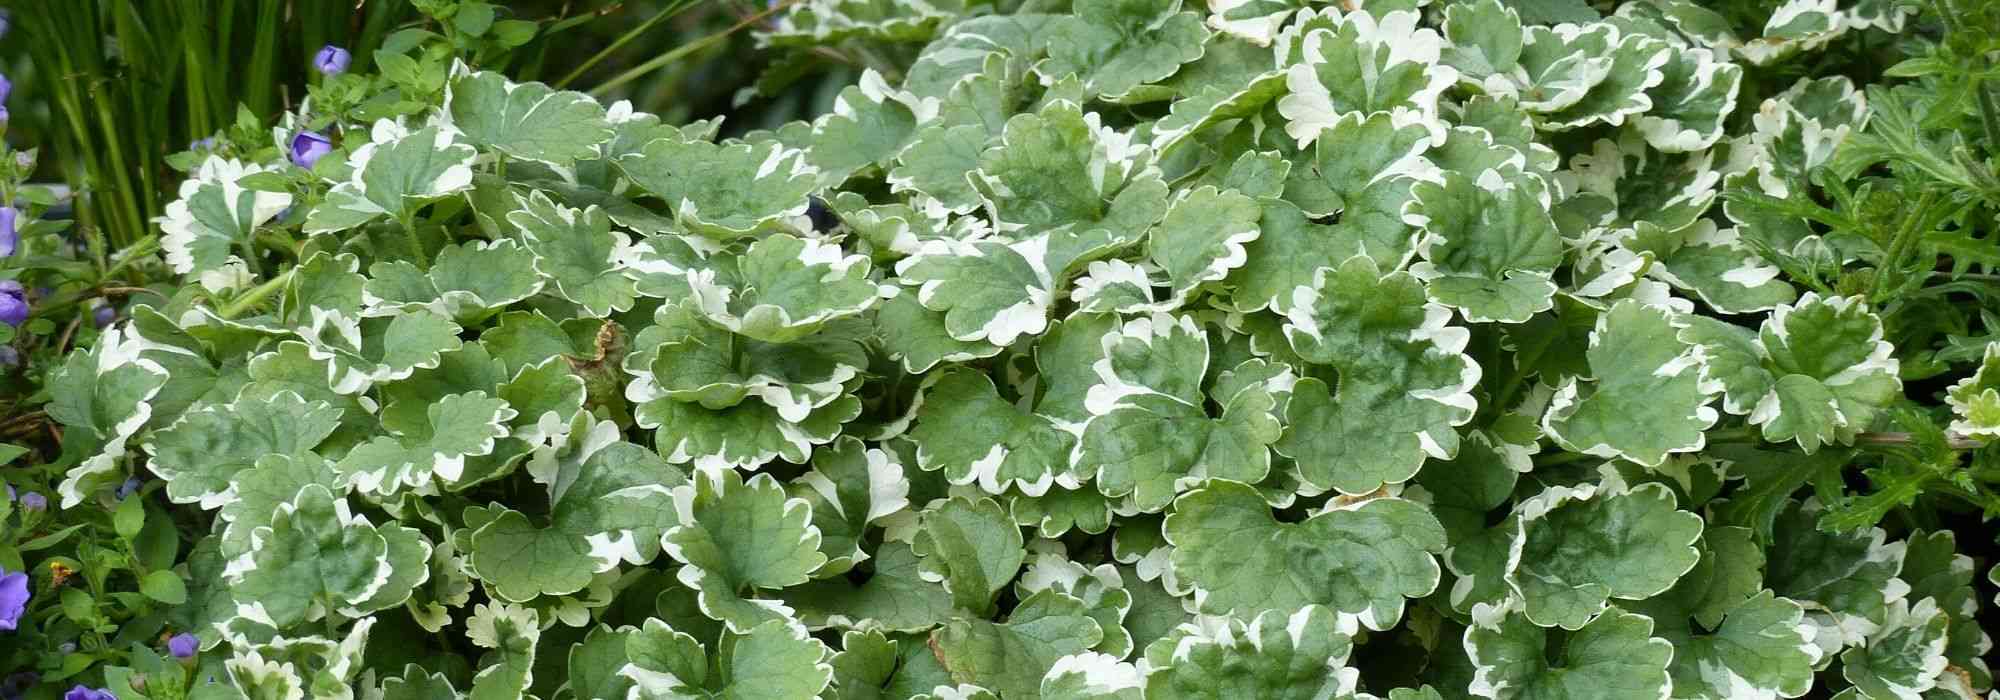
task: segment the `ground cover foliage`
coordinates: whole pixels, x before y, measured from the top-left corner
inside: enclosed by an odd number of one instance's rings
[[[772,51],[864,51],[878,60],[818,118],[727,139],[714,121],[683,124],[437,57],[412,67],[395,117],[359,122],[301,107],[260,141],[204,155],[159,222],[166,261],[187,283],[166,302],[138,306],[47,380],[72,465],[55,489],[60,508],[87,507],[140,473],[158,477],[176,510],[213,525],[184,555],[185,594],[164,622],[199,639],[187,692],[220,697],[1263,698],[1980,698],[1991,691],[1985,516],[2000,511],[2000,342],[1996,342],[1994,119],[1980,8],[1823,0],[1712,9],[1690,2],[1360,2],[1084,0],[1020,4],[809,0],[759,30]],[[105,675],[120,697],[146,696],[130,679],[181,668],[156,657]],[[308,125],[332,136],[332,151],[301,168],[294,139]],[[277,254],[257,240],[276,228],[299,244]]]

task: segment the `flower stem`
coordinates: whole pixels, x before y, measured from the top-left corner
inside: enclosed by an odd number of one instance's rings
[[[428,271],[430,263],[429,258],[417,230],[413,213],[406,211],[398,215],[398,220],[412,249],[412,254],[420,270]]]
[[[271,295],[284,288],[296,271],[297,267],[293,267],[237,297],[218,310],[218,315],[225,320],[234,318],[238,315],[255,307]]]

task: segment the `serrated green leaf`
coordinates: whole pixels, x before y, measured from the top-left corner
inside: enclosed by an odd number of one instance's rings
[[[470,143],[497,151],[511,157],[566,168],[571,162],[598,157],[601,147],[615,136],[602,106],[583,93],[554,90],[539,82],[515,83],[496,72],[480,71],[458,75],[448,84],[445,109],[451,116],[453,125],[463,132]]]
[[[1291,610],[1310,604],[1324,605],[1339,613],[1357,616],[1369,629],[1387,629],[1402,617],[1405,598],[1427,595],[1436,587],[1441,573],[1433,554],[1444,551],[1445,531],[1422,505],[1390,497],[1322,511],[1297,524],[1276,521],[1264,499],[1250,486],[1218,480],[1178,498],[1165,523],[1166,538],[1174,545],[1171,564],[1177,580],[1195,590],[1202,612],[1248,616],[1267,610]]]

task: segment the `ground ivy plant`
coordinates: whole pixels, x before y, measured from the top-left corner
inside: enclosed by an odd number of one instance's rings
[[[1949,528],[1997,505],[2000,344],[1967,339],[2000,308],[1979,263],[1956,264],[1953,240],[1991,240],[1990,164],[1969,154],[1927,165],[1965,174],[1965,194],[1883,202],[1851,184],[1903,166],[1896,134],[1871,130],[1888,93],[1812,73],[1818,58],[1936,32],[1902,3],[1801,0],[1725,14],[1685,0],[1627,2],[1606,15],[1583,3],[1098,0],[1020,4],[805,0],[764,30],[768,45],[875,58],[820,118],[726,138],[718,121],[683,124],[459,64],[440,80],[434,103],[393,119],[332,121],[329,152],[304,168],[278,147],[327,117],[306,104],[249,160],[209,156],[162,222],[167,257],[192,283],[166,303],[144,305],[53,377],[69,441],[89,444],[58,496],[75,504],[148,470],[176,505],[214,523],[187,564],[192,585],[170,620],[215,659],[216,693],[253,697],[1002,698],[1972,698],[1991,689],[1975,529]],[[1977,100],[1925,105],[1957,154],[1981,153]],[[1806,201],[1869,207],[1867,227],[1798,208]]]

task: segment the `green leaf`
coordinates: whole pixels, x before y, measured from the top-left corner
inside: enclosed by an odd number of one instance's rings
[[[1768,310],[1794,301],[1799,293],[1779,272],[1743,241],[1737,229],[1717,229],[1712,221],[1700,220],[1683,232],[1686,237],[1685,244],[1664,255],[1647,274],[1680,289],[1692,292],[1702,301],[1718,311],[1726,313],[1742,313]]]
[[[1303,30],[1300,61],[1291,65],[1286,79],[1291,93],[1278,100],[1277,108],[1286,120],[1285,130],[1302,149],[1338,123],[1344,114],[1387,112],[1395,124],[1422,124],[1441,131],[1437,97],[1457,80],[1456,70],[1438,64],[1442,41],[1433,29],[1418,28],[1419,15],[1412,11],[1394,11],[1378,17],[1365,11],[1334,15]]]
[[[537,293],[543,284],[530,272],[538,256],[509,240],[486,243],[455,244],[441,249],[427,274],[408,261],[381,261],[371,265],[362,296],[368,315],[393,315],[426,310],[465,325],[477,325],[503,308]]]
[[[961,363],[993,356],[1005,348],[982,341],[964,341],[953,337],[948,331],[945,313],[925,308],[914,293],[902,293],[881,303],[874,316],[877,338],[889,355],[901,362],[905,372],[915,374],[927,372],[942,363]]]
[[[650,619],[628,638],[626,652],[630,661],[619,673],[633,682],[630,697],[646,699],[714,698],[723,699],[781,698],[802,700],[816,697],[829,686],[835,669],[827,661],[832,655],[826,646],[793,622],[778,620],[766,622],[739,635],[726,635],[713,660],[707,659],[700,642],[657,619]]]
[[[1884,623],[1861,644],[1840,654],[1842,676],[1868,697],[1915,700],[1937,685],[1948,664],[1945,654],[1949,617],[1937,607],[1936,599],[1927,598],[1913,605],[1901,599],[1889,605]]]
[[[711,321],[738,334],[771,343],[791,342],[812,334],[831,321],[861,314],[889,292],[869,280],[870,266],[867,256],[845,254],[837,245],[780,233],[757,240],[740,256],[713,259],[713,267],[688,274],[694,307]]]
[[[444,110],[451,115],[452,124],[463,132],[470,143],[502,153],[509,157],[564,167],[575,161],[591,159],[600,155],[601,147],[613,138],[614,131],[599,103],[583,93],[554,90],[539,82],[514,83],[497,72],[483,71],[458,74],[447,86]]]
[[[466,636],[477,646],[493,650],[485,655],[484,666],[474,678],[471,691],[468,696],[472,700],[496,700],[524,695],[532,682],[537,646],[542,633],[537,610],[497,602],[477,605],[466,623]]]
[[[1329,251],[1314,254],[1337,262],[1357,254],[1367,255],[1389,267],[1401,267],[1417,251],[1418,241],[1404,214],[1419,180],[1435,178],[1436,166],[1423,156],[1433,137],[1423,125],[1400,121],[1385,111],[1368,114],[1349,113],[1338,116],[1317,136],[1310,149],[1295,156],[1284,186],[1284,198],[1296,204],[1311,218],[1339,217]],[[1253,261],[1251,265],[1297,265],[1280,261]],[[1273,250],[1281,256],[1289,251]]]
[[[148,446],[150,468],[166,482],[166,494],[175,503],[199,503],[205,510],[223,507],[238,499],[235,477],[267,454],[290,455],[314,448],[338,427],[343,410],[321,401],[307,402],[294,392],[282,391],[263,401],[247,395],[227,405],[209,406],[186,413],[171,429],[158,432]]]
[[[1352,242],[1360,228],[1354,225],[1328,225],[1319,223],[1297,206],[1282,199],[1266,198],[1260,200],[1259,236],[1245,245],[1247,261],[1228,275],[1224,285],[1232,289],[1231,302],[1236,309],[1248,312],[1269,308],[1281,312],[1290,308],[1295,288],[1312,285],[1319,269],[1338,267],[1353,252],[1365,247]]]
[[[1044,264],[1049,238],[1039,237],[1018,242],[941,240],[926,241],[913,255],[897,263],[896,271],[902,284],[916,286],[915,298],[924,308],[942,313],[945,335],[957,341],[1007,346],[1023,335],[1035,336],[1046,330],[1055,291],[1054,277]]]
[[[444,317],[429,313],[398,314],[391,318],[355,318],[336,310],[312,307],[308,324],[295,330],[306,343],[306,354],[313,360],[330,363],[327,376],[331,390],[343,394],[358,394],[377,383],[407,378],[419,368],[436,368],[442,354],[461,347],[460,327]]]
[[[1143,696],[1144,680],[1134,665],[1120,661],[1119,657],[1103,653],[1086,652],[1059,658],[1042,679],[1039,690],[1040,696],[1046,700],[1140,700]]]
[[[1687,613],[1669,608],[1658,610],[1656,635],[1674,645],[1676,652],[1670,671],[1674,680],[1674,697],[1692,698],[1755,694],[1761,697],[1798,697],[1812,688],[1814,666],[1823,654],[1807,635],[1812,628],[1803,622],[1803,609],[1794,601],[1776,597],[1766,589],[1730,608],[1708,634],[1699,634],[1685,622]],[[1648,612],[1652,606],[1640,604],[1639,611]]]
[[[1457,69],[1468,82],[1477,82],[1488,77],[1507,72],[1519,64],[1524,47],[1523,23],[1517,9],[1499,0],[1479,0],[1452,4],[1445,8],[1440,30],[1446,43],[1441,52],[1441,61]]]
[[[1022,410],[1001,397],[990,378],[975,371],[956,369],[929,376],[922,397],[925,409],[908,434],[917,447],[917,465],[928,472],[941,470],[953,484],[975,484],[987,493],[999,494],[1015,486],[1034,496],[1047,491],[1060,472],[1066,472],[1075,437],[1061,429],[1052,418]]]
[[[922,514],[919,528],[910,548],[919,559],[921,572],[927,580],[942,580],[957,607],[979,613],[990,612],[995,598],[1015,576],[1024,561],[1023,538],[1014,520],[989,497],[973,501],[954,498],[935,503]]]
[[[1452,428],[1471,419],[1477,403],[1469,391],[1479,382],[1480,367],[1463,352],[1470,335],[1465,329],[1449,326],[1450,311],[1424,300],[1422,285],[1410,273],[1379,274],[1372,260],[1357,255],[1336,268],[1321,268],[1312,286],[1296,289],[1284,330],[1292,348],[1308,361],[1335,366],[1341,377],[1337,395],[1318,378],[1299,380],[1286,407],[1287,431],[1274,448],[1298,463],[1301,479],[1317,488],[1364,495],[1385,484],[1401,483],[1415,475],[1427,457],[1446,459],[1456,451],[1457,435]]]
[[[1990,634],[1978,625],[1975,618],[1981,612],[1974,581],[1975,565],[1969,556],[1958,553],[1957,541],[1952,531],[1911,534],[1903,568],[1897,577],[1910,583],[1912,588],[1906,598],[1913,600],[1934,599],[1950,620],[1945,654],[1951,666],[1964,671],[1973,687],[1985,687],[1991,683],[1991,672],[1981,657],[1991,646]],[[1953,677],[1942,677],[1941,683],[1949,685]]]
[[[1346,666],[1356,628],[1354,623],[1319,605],[1307,605],[1288,615],[1278,610],[1261,612],[1247,622],[1227,617],[1211,628],[1185,625],[1146,648],[1148,698],[1180,697],[1201,698],[1250,697],[1269,698],[1352,697],[1357,691],[1359,672]]]
[[[1678,331],[1688,325],[1669,310],[1625,299],[1599,317],[1585,355],[1595,376],[1587,382],[1573,377],[1562,382],[1542,420],[1544,430],[1566,449],[1598,456],[1623,458],[1645,465],[1660,465],[1668,454],[1700,450],[1705,441],[1702,432],[1714,424],[1718,415],[1708,404],[1722,389],[1721,383],[1710,379],[1697,347],[1678,338]]]
[[[1477,671],[1469,692],[1486,698],[1590,698],[1648,700],[1667,696],[1670,683],[1667,667],[1675,649],[1665,640],[1652,637],[1653,622],[1644,616],[1611,608],[1555,644],[1549,637],[1563,634],[1536,626],[1517,611],[1502,608],[1485,611],[1466,632],[1464,644]]]
[[[1154,178],[1140,178],[1144,150],[1130,146],[1129,136],[1101,125],[1100,117],[1067,100],[1054,100],[1036,112],[1018,114],[1007,121],[1000,143],[984,150],[972,179],[998,232],[1024,231],[1029,236],[1052,230],[1041,264],[1057,275],[1107,249],[1135,241],[1164,213],[1167,193]]]
[[[1611,599],[1639,600],[1663,593],[1699,562],[1700,552],[1693,546],[1704,528],[1700,516],[1678,509],[1672,491],[1658,483],[1626,488],[1622,482],[1610,480],[1574,488],[1554,486],[1516,506],[1514,546],[1508,557],[1507,584],[1524,603],[1522,613],[1537,624],[1577,630],[1608,607]]]
[[[1422,505],[1396,498],[1375,499],[1319,512],[1296,524],[1277,521],[1264,499],[1251,486],[1225,481],[1214,481],[1179,498],[1165,521],[1165,537],[1174,546],[1170,564],[1177,580],[1195,591],[1202,613],[1252,616],[1266,610],[1291,610],[1311,604],[1324,605],[1341,614],[1357,616],[1368,629],[1386,630],[1402,617],[1405,598],[1429,595],[1439,583],[1440,571],[1434,555],[1445,550],[1445,531]]]
[[[1596,25],[1596,31],[1585,31],[1563,39],[1563,49],[1596,58],[1604,68],[1603,79],[1593,84],[1572,104],[1547,110],[1540,127],[1547,130],[1564,130],[1596,124],[1618,125],[1631,116],[1647,112],[1654,104],[1645,91],[1661,84],[1665,78],[1663,68],[1674,50],[1666,43],[1640,34],[1620,35],[1618,31],[1606,25]],[[1539,32],[1544,28],[1536,27],[1529,32],[1535,43],[1548,43]]]
[[[179,605],[187,601],[188,595],[186,587],[179,575],[171,571],[160,570],[152,572],[140,578],[140,590],[147,598],[169,605]]]
[[[775,142],[722,145],[684,138],[666,137],[646,142],[640,151],[617,156],[614,163],[635,185],[667,202],[676,220],[697,234],[721,240],[791,229],[788,219],[806,214],[808,196],[815,188],[817,174],[801,152]]]
[[[171,377],[159,363],[141,356],[149,341],[114,328],[103,333],[89,351],[72,353],[49,376],[44,389],[51,398],[42,410],[63,427],[64,452],[89,456],[67,471],[57,488],[63,509],[73,508],[102,488],[118,481],[118,462],[128,453],[127,443],[145,426],[153,414],[152,402]]]
[[[578,305],[591,317],[602,317],[629,309],[634,302],[635,284],[623,271],[638,255],[627,235],[611,230],[605,211],[594,206],[579,210],[558,205],[538,189],[525,198],[515,194],[520,208],[508,214],[507,219],[523,233],[527,249],[533,253],[532,269],[551,285],[556,294]]]
[[[784,344],[758,341],[706,322],[694,310],[665,304],[655,312],[655,324],[640,336],[655,348],[648,386],[634,391],[661,395],[677,401],[696,402],[710,409],[727,409],[753,398],[773,408],[783,421],[806,421],[812,412],[840,399],[868,361],[864,345],[852,324]]]
[[[1688,152],[1709,148],[1721,139],[1725,131],[1725,121],[1735,108],[1743,73],[1741,66],[1718,59],[1712,51],[1700,47],[1673,51],[1661,69],[1662,81],[1646,93],[1653,106],[1635,120],[1637,128],[1654,148],[1671,152]]]
[[[1134,507],[1146,512],[1160,512],[1188,487],[1214,477],[1255,484],[1267,475],[1271,460],[1268,446],[1280,437],[1276,398],[1264,387],[1253,386],[1221,398],[1222,416],[1210,418],[1198,376],[1175,376],[1205,370],[1209,359],[1207,336],[1187,317],[1158,316],[1133,320],[1103,339],[1106,357],[1095,364],[1100,380],[1090,389],[1086,405],[1091,414],[1079,444],[1082,476],[1093,476],[1101,493],[1113,497],[1131,496]]]
[[[1430,298],[1459,310],[1472,322],[1518,323],[1551,307],[1556,285],[1548,278],[1563,260],[1563,242],[1547,209],[1547,189],[1538,178],[1523,176],[1493,178],[1491,170],[1478,180],[1459,172],[1447,172],[1441,184],[1426,182],[1414,186],[1415,202],[1406,218],[1421,229],[1426,237],[1418,246],[1425,261],[1412,267],[1412,273],[1428,280]]]
[[[1752,424],[1760,426],[1765,439],[1774,442],[1795,441],[1809,454],[1824,444],[1850,444],[1901,391],[1897,359],[1892,356],[1893,347],[1882,339],[1882,322],[1854,297],[1823,298],[1811,291],[1792,304],[1777,307],[1755,338],[1741,329],[1714,321],[1700,320],[1682,332],[1684,339],[1699,344],[1710,359],[1711,372],[1724,388],[1724,409],[1733,413],[1747,413]]]
[[[801,621],[810,629],[838,628],[914,632],[927,630],[949,619],[953,611],[953,595],[944,584],[925,579],[920,561],[908,543],[885,541],[861,567],[868,570],[866,582],[854,584],[841,577],[816,580],[784,589],[780,594],[785,603],[796,610]],[[957,561],[944,554],[938,554],[944,562]]]
[[[883,166],[897,158],[916,134],[919,124],[935,114],[937,103],[920,99],[916,95],[890,87],[879,72],[868,68],[860,77],[858,84],[841,91],[833,102],[832,111],[814,121],[808,159],[821,170],[824,183],[837,184],[865,168]]]
[[[1905,550],[1901,543],[1888,544],[1886,532],[1878,528],[1830,532],[1817,527],[1825,509],[1815,501],[1788,501],[1774,518],[1764,583],[1779,595],[1807,605],[1809,622],[1818,628],[1814,642],[1827,649],[1861,643],[1866,631],[1877,628],[1886,617],[1888,604],[1898,599],[1894,578],[1903,565]]]
[[[501,599],[525,603],[541,595],[567,595],[583,589],[594,575],[625,564],[644,565],[659,552],[655,544],[666,530],[679,524],[671,489],[687,482],[684,474],[644,448],[620,440],[615,422],[585,423],[569,435],[569,445],[549,459],[547,467],[537,466],[538,478],[549,485],[546,521],[507,508],[472,533],[468,552],[470,569]]]
[[[359,491],[365,493],[392,494],[406,488],[422,489],[431,486],[433,478],[447,485],[458,481],[464,474],[467,459],[493,453],[497,441],[509,435],[508,424],[518,413],[503,400],[476,391],[442,397],[426,409],[427,420],[399,437],[382,436],[356,447],[334,466]]]
[[[428,201],[468,190],[472,185],[472,166],[477,149],[459,141],[462,134],[449,126],[435,125],[412,129],[398,122],[380,120],[371,129],[371,141],[355,150],[346,161],[353,175],[333,186],[323,201],[308,213],[304,229],[308,234],[344,232],[383,217],[397,218],[409,215]]]
[[[1084,603],[1090,617],[1098,622],[1103,637],[1091,649],[1116,661],[1134,652],[1133,640],[1122,624],[1132,605],[1133,595],[1125,590],[1123,578],[1116,566],[1106,563],[1092,567],[1072,561],[1061,552],[1042,552],[1036,556],[1015,586],[1016,598],[1025,599],[1043,590],[1054,590],[1076,598]]]
[[[167,204],[163,216],[158,221],[161,231],[160,245],[168,265],[179,275],[195,275],[217,269],[234,258],[239,246],[248,246],[256,231],[292,203],[289,193],[256,191],[244,188],[239,181],[273,170],[254,164],[249,164],[211,154],[179,188],[179,199]]]
[[[859,439],[844,437],[817,451],[812,461],[813,469],[788,484],[788,493],[809,503],[813,509],[813,522],[822,534],[821,547],[829,562],[815,574],[819,577],[845,572],[869,556],[862,545],[871,524],[904,511],[909,505],[908,496],[910,484],[894,452],[865,447]]]
[[[1116,101],[1137,86],[1158,81],[1171,75],[1180,65],[1200,58],[1208,33],[1197,13],[1180,11],[1180,2],[1136,3],[1113,0],[1082,0],[1073,7],[1074,14],[1057,19],[1047,30],[1048,60],[1036,64],[1036,71],[1050,83],[1072,74],[1080,77],[1087,93]]]
[[[1047,589],[1022,601],[1003,623],[960,617],[932,634],[930,644],[953,680],[991,689],[1007,698],[1040,698],[1041,679],[1063,657],[1088,650],[1101,639],[1101,631],[1081,600]]]
[[[238,603],[239,615],[271,622],[281,629],[303,622],[314,605],[351,609],[382,595],[399,567],[420,566],[428,555],[429,544],[421,545],[423,556],[414,562],[391,559],[388,538],[365,518],[353,513],[345,499],[337,497],[321,485],[308,485],[274,514],[268,526],[255,529],[250,550],[231,563],[225,576]]]
[[[674,487],[674,502],[684,521],[666,532],[661,544],[671,557],[685,565],[676,576],[683,584],[700,591],[703,610],[743,634],[756,625],[722,610],[730,598],[762,589],[778,589],[803,583],[828,559],[818,551],[822,534],[811,523],[811,505],[802,499],[790,498],[769,474],[758,474],[746,482],[734,470],[696,473],[691,484]]]
[[[627,397],[639,403],[633,415],[637,426],[655,430],[655,448],[672,463],[702,466],[752,468],[780,459],[797,464],[806,462],[814,446],[827,443],[839,436],[842,426],[862,413],[861,401],[849,393],[811,412],[804,421],[785,421],[774,408],[762,402],[746,402],[724,409],[708,409],[696,403],[678,401],[648,393]]]
[[[1181,192],[1150,236],[1147,245],[1149,259],[1165,272],[1175,299],[1185,299],[1199,284],[1222,279],[1249,259],[1243,244],[1258,238],[1261,209],[1254,200],[1235,191],[1221,191],[1211,186]]]

